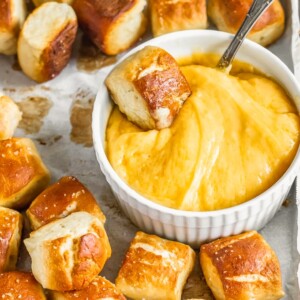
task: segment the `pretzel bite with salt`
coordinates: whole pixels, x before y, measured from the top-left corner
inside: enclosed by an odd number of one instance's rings
[[[97,276],[90,284],[89,286],[81,290],[66,292],[49,291],[51,300],[76,300],[80,299],[99,300],[126,300],[126,298],[116,289],[115,285],[101,276]]]
[[[40,284],[37,282],[32,274],[27,272],[14,271],[12,272],[0,273],[0,299],[7,300],[15,299],[15,300],[19,299],[34,300],[46,300],[44,292]]]
[[[259,233],[255,231],[251,231],[238,235],[219,239],[210,243],[202,245],[200,251],[200,261],[205,278],[214,295],[217,300],[248,300],[252,299],[261,300],[277,300],[284,296],[282,288],[282,284],[280,268],[278,259],[275,253]]]
[[[48,186],[50,179],[50,174],[47,168],[44,164],[32,140],[25,138],[10,138],[12,139],[0,140],[0,206],[16,209],[21,209],[27,206],[42,190]]]
[[[64,218],[74,212],[79,211],[86,211],[99,218],[105,224],[105,217],[91,192],[76,178],[72,176],[65,176],[58,181],[47,188],[40,194],[35,199],[31,204],[26,213],[31,225],[31,229],[35,230],[44,225],[56,219]]]
[[[23,241],[31,257],[32,263],[32,271],[35,277],[44,288],[63,292],[67,291],[84,289],[92,282],[102,269],[106,261],[111,255],[111,248],[103,223],[96,217],[86,212],[75,212],[64,218],[53,221],[41,227],[35,231],[31,232],[30,237]]]
[[[195,252],[187,245],[177,242],[166,240],[154,235],[149,235],[142,232],[138,232],[131,243],[130,247],[126,254],[125,258],[116,280],[116,286],[122,293],[128,297],[138,300],[146,299],[151,300],[180,300],[183,288],[186,281],[193,268],[195,259]]]

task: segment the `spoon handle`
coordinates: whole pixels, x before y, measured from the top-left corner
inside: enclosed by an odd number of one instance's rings
[[[274,0],[254,0],[241,26],[228,47],[219,61],[216,68],[223,69],[227,69],[231,65],[232,61],[245,38],[247,34],[251,29],[257,20],[270,5]]]

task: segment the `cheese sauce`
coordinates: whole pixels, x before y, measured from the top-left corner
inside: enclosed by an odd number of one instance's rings
[[[263,192],[278,180],[287,169],[295,155],[299,144],[299,132],[300,124],[297,110],[283,89],[272,80],[259,74],[254,68],[247,64],[233,65],[233,76],[207,66],[216,64],[213,58],[199,55],[189,59],[181,60],[181,69],[190,84],[192,94],[185,103],[171,127],[159,131],[155,130],[144,131],[127,120],[125,116],[115,107],[109,119],[106,134],[106,150],[109,161],[115,170],[127,184],[144,196],[162,205],[177,209],[195,211],[209,211],[231,207],[249,200]],[[196,65],[195,62],[206,65]]]

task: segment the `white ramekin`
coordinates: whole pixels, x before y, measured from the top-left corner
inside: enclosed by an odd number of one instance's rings
[[[105,151],[105,130],[112,106],[103,78],[100,84],[93,111],[93,136],[95,152],[101,169],[112,189],[121,207],[125,213],[141,230],[159,235],[173,240],[177,240],[198,247],[201,242],[250,230],[259,230],[273,217],[282,204],[298,172],[300,163],[299,149],[295,158],[287,171],[275,184],[266,191],[248,202],[231,208],[208,212],[193,212],[177,210],[162,206],[147,199],[128,186],[117,174],[113,169],[108,160]],[[176,58],[185,57],[196,52],[223,53],[232,38],[231,34],[209,30],[191,30],[177,32],[162,36],[148,41],[131,50],[124,58],[147,45],[155,45],[163,48]],[[300,88],[294,76],[283,62],[266,49],[253,42],[246,40],[237,54],[237,58],[242,61],[248,62],[282,85],[296,104],[298,111],[300,111]]]

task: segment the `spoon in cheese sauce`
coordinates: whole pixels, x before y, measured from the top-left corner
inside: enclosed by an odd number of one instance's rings
[[[219,69],[226,71],[224,72],[230,72],[231,64],[236,54],[243,42],[246,36],[251,29],[259,18],[264,12],[272,3],[275,0],[254,0],[246,16],[244,21],[228,47],[219,61],[216,67]]]

